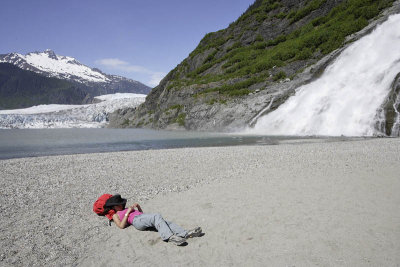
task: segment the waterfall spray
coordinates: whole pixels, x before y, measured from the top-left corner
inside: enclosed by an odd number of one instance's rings
[[[321,77],[313,82],[296,89],[295,95],[291,97],[277,109],[261,117],[250,132],[261,134],[282,135],[321,135],[336,136],[340,135],[355,136],[370,136],[377,133],[375,126],[378,110],[387,97],[393,80],[400,71],[400,14],[391,16],[371,33],[355,42],[345,49],[325,71]]]

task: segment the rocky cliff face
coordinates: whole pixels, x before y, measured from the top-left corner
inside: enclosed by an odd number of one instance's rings
[[[379,110],[378,115],[380,115],[380,118],[378,118],[377,127],[380,131],[388,136],[392,136],[396,137],[400,136],[400,71],[396,77],[392,84],[391,89],[387,98],[381,109]]]
[[[147,97],[145,103],[135,109],[117,111],[110,119],[110,126],[144,127],[173,129],[182,128],[193,130],[230,130],[250,125],[256,121],[258,117],[277,108],[291,95],[297,87],[318,77],[330,61],[349,43],[367,33],[389,14],[399,12],[398,0],[392,7],[393,1],[335,1],[315,0],[291,1],[257,0],[239,19],[223,30],[206,35],[195,50],[180,64],[165,77],[158,86],[153,89]],[[385,10],[379,21],[375,18]]]

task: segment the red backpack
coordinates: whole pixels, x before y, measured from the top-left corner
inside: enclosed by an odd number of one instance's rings
[[[114,210],[110,210],[107,212],[105,211],[104,206],[105,205],[107,200],[113,196],[114,195],[108,194],[104,194],[98,198],[95,202],[93,206],[93,211],[100,216],[105,216],[110,220],[112,220],[112,216],[116,213],[115,212]]]

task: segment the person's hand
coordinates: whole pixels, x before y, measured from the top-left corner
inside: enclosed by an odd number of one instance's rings
[[[133,211],[134,209],[133,205],[129,207],[128,206],[127,213],[128,215],[131,211],[132,213],[132,209]]]
[[[141,207],[138,203],[135,203],[134,205],[136,209],[140,212],[144,212],[143,211]]]
[[[127,212],[129,212],[129,213],[136,209],[141,212],[143,212],[139,204],[137,203],[135,203],[129,207]]]
[[[131,211],[138,207],[140,205],[137,203],[135,203],[129,207],[128,210]]]

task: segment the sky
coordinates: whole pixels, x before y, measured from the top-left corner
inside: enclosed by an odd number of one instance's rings
[[[67,0],[1,0],[0,11],[0,54],[15,52],[23,54],[30,52],[51,49],[58,55],[70,56],[75,58],[83,64],[101,69],[104,73],[121,75],[141,82],[152,87],[156,86],[161,79],[192,52],[206,33],[217,31],[226,27],[236,20],[255,0]]]

